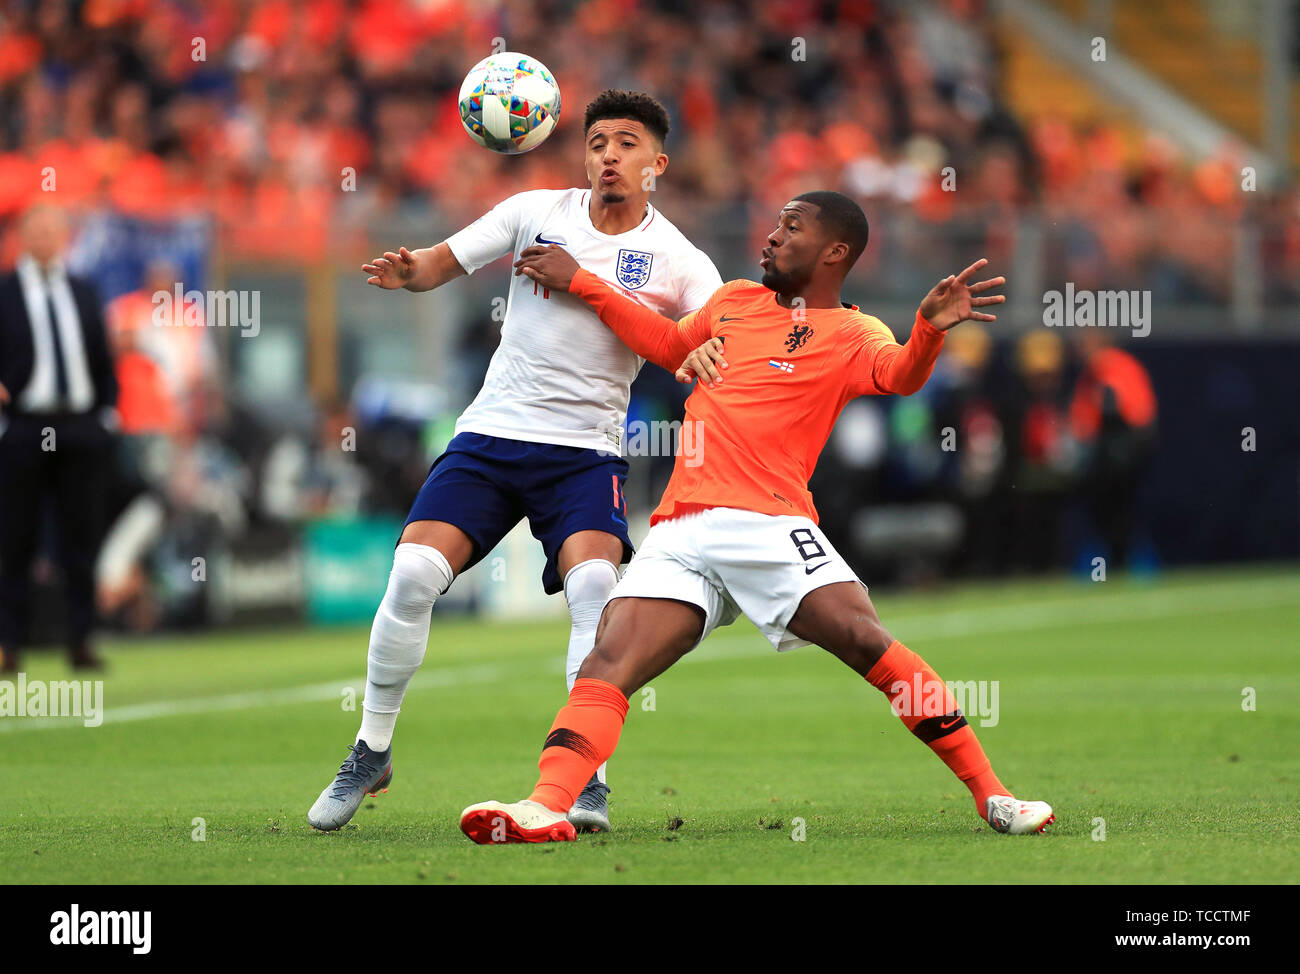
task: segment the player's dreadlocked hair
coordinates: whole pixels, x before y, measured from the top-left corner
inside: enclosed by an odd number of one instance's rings
[[[811,203],[819,207],[818,218],[834,238],[844,242],[849,246],[848,267],[852,266],[865,249],[868,241],[869,229],[867,218],[859,205],[846,195],[832,191],[812,191],[801,194],[793,199]]]
[[[662,144],[666,139],[670,126],[668,113],[659,101],[645,93],[612,89],[607,89],[598,95],[586,108],[584,120],[584,132],[588,131],[595,121],[612,118],[626,118],[641,122],[657,139]]]

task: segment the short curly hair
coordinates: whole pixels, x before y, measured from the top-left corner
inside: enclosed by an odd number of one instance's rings
[[[809,191],[794,197],[792,201],[802,201],[810,203],[818,207],[817,219],[827,230],[832,240],[845,242],[848,247],[848,266],[852,266],[867,247],[869,235],[869,225],[864,212],[856,202],[846,195],[832,191]]]
[[[607,89],[599,94],[586,108],[584,120],[584,132],[588,132],[594,122],[602,119],[625,118],[640,122],[663,145],[670,128],[669,116],[664,106],[656,99],[646,93],[611,89]]]

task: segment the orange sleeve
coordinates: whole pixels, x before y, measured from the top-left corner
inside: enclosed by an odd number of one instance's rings
[[[711,336],[712,297],[698,310],[678,321],[662,316],[630,299],[590,272],[580,269],[571,281],[569,292],[587,302],[596,312],[604,323],[635,353],[671,372],[675,372],[687,355]]]
[[[864,331],[864,342],[852,353],[848,365],[851,378],[850,388],[853,395],[892,394],[910,395],[920,389],[930,376],[943,343],[944,333],[928,322],[918,310],[910,337],[906,344],[900,345],[886,327]]]

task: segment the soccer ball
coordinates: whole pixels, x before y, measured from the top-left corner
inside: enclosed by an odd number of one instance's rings
[[[519,154],[535,148],[547,138],[557,123],[561,105],[560,89],[550,71],[536,59],[520,53],[504,52],[486,57],[471,69],[460,88],[459,97],[460,117],[467,132],[480,145],[502,154]]]

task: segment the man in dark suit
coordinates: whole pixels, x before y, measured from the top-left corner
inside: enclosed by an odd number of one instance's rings
[[[28,635],[32,565],[40,538],[44,505],[52,503],[57,531],[57,554],[63,570],[67,599],[67,640],[73,667],[99,667],[90,639],[95,616],[94,568],[101,539],[105,488],[111,461],[112,434],[118,390],[99,301],[91,282],[68,275],[61,258],[67,235],[62,212],[42,203],[25,214],[21,228],[23,252],[13,271],[0,276],[0,653],[4,670],[17,671],[19,653]]]

